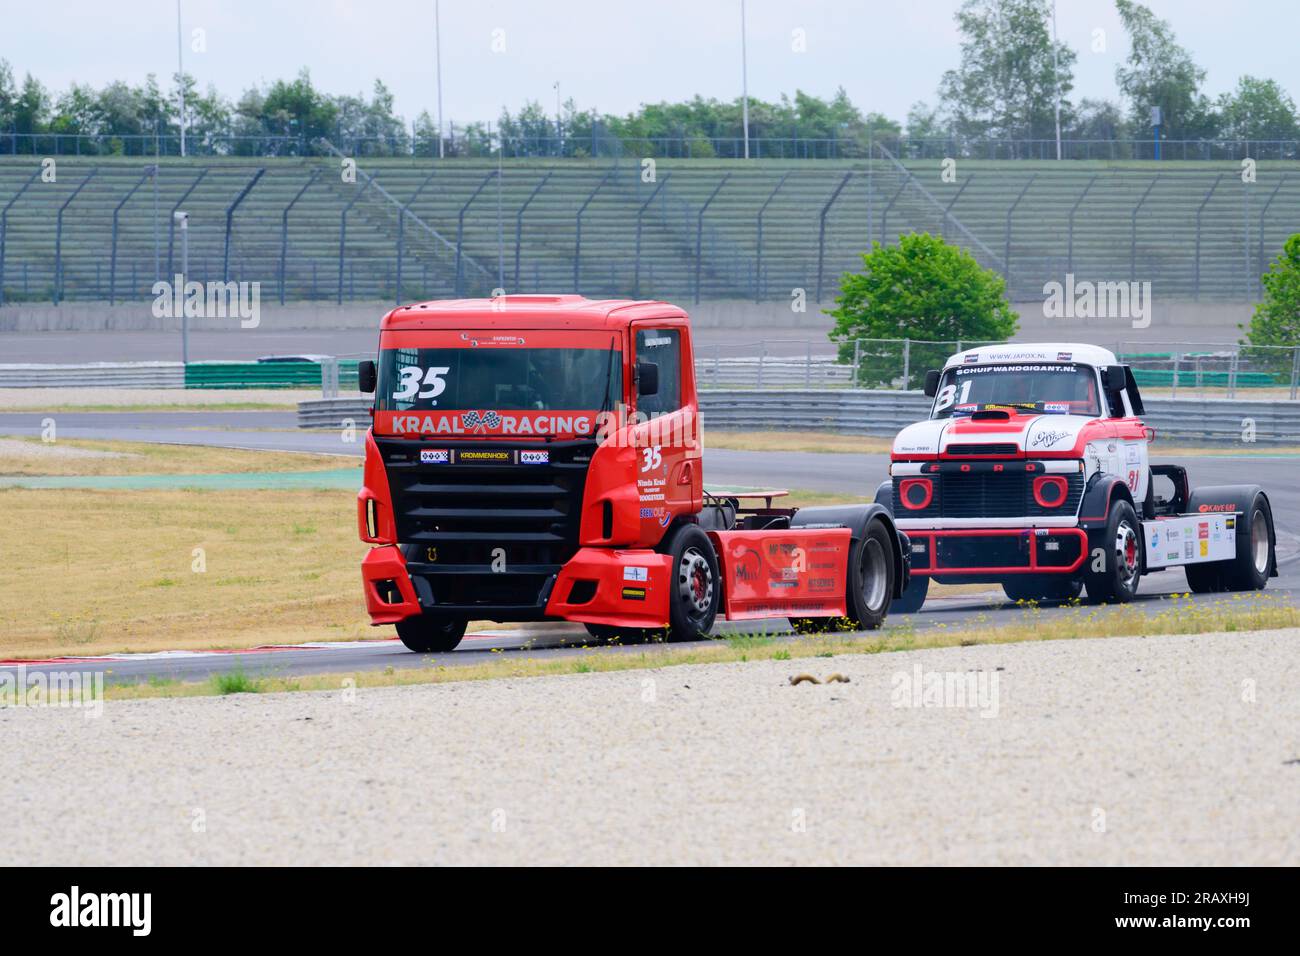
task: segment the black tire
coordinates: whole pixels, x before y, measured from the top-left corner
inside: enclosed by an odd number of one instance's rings
[[[670,622],[666,638],[671,642],[706,640],[713,626],[721,598],[721,581],[716,554],[706,533],[694,524],[683,524],[670,534],[662,546],[662,551],[671,557],[671,568],[669,602]]]
[[[1136,594],[1141,575],[1143,546],[1141,528],[1132,505],[1125,499],[1116,499],[1110,506],[1106,526],[1100,537],[1090,540],[1090,552],[1085,563],[1085,581],[1089,599],[1095,603],[1125,603],[1132,600]],[[1095,560],[1092,552],[1099,547],[1104,551],[1101,571],[1093,571]]]
[[[1208,564],[1191,564],[1184,567],[1189,590],[1194,593],[1214,593],[1226,590],[1226,586],[1223,579],[1223,562],[1216,562]]]
[[[917,612],[921,609],[926,599],[930,582],[930,575],[920,575],[913,573],[906,588],[901,596],[893,601],[890,608],[891,613],[901,613],[908,614]]]
[[[467,621],[459,619],[443,618],[430,615],[423,615],[406,619],[396,624],[397,634],[404,645],[410,650],[417,653],[447,652],[456,648],[461,641],[466,631]]]
[[[1274,551],[1275,539],[1271,511],[1267,498],[1262,494],[1256,494],[1247,510],[1238,520],[1246,523],[1244,527],[1239,527],[1236,537],[1236,554],[1233,559],[1206,564],[1192,564],[1185,567],[1189,589],[1196,593],[1210,593],[1224,591],[1263,590],[1274,569],[1275,557]]]
[[[603,643],[618,644],[629,644],[642,643],[662,632],[654,630],[631,628],[621,628],[616,626],[586,623],[584,626],[591,637]]]
[[[1004,580],[1002,586],[1007,598],[1012,601],[1034,601],[1040,603],[1061,603],[1077,599],[1083,591],[1083,579],[1053,574],[1035,574],[1033,575],[1018,575]]]
[[[865,535],[854,544],[849,553],[846,598],[847,615],[842,618],[790,618],[790,624],[797,633],[806,634],[834,630],[874,630],[881,626],[889,610],[895,575],[894,553],[889,530],[881,520],[872,520],[868,526]]]

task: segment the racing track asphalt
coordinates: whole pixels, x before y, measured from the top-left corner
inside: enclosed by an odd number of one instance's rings
[[[438,655],[412,655],[394,641],[378,641],[344,647],[178,657],[152,657],[111,662],[109,680],[136,681],[152,677],[197,680],[239,668],[251,673],[284,676],[417,666],[452,666],[480,663],[503,652],[546,656],[588,653],[589,639],[582,627],[556,622],[483,637],[469,636],[457,651]],[[335,431],[297,431],[293,412],[210,412],[60,413],[57,417],[60,437],[128,440],[360,456],[362,445],[343,442]],[[708,449],[705,444],[706,476],[716,484],[754,485],[760,475],[763,485],[868,495],[886,475],[887,456],[879,454],[825,454]],[[1178,460],[1187,466],[1194,485],[1258,481],[1271,496],[1279,538],[1280,576],[1269,583],[1265,596],[1293,598],[1300,584],[1300,456],[1263,454],[1248,458],[1207,455]],[[909,617],[916,628],[987,626],[1017,621],[1027,612],[1004,601],[994,587],[988,593],[931,600],[921,612]],[[1142,580],[1139,601],[1159,611],[1158,603],[1168,595],[1187,591],[1182,571],[1152,573]],[[38,435],[44,413],[0,413],[0,435]],[[719,633],[756,630],[755,622],[720,625]],[[600,646],[600,653],[642,652],[643,646]],[[758,628],[784,634],[784,620],[758,621]],[[1071,612],[1047,608],[1037,613],[1051,615]],[[1207,594],[1192,599],[1209,602],[1221,598]],[[908,619],[892,614],[890,623],[896,625]],[[32,670],[58,668],[53,665],[32,665]]]

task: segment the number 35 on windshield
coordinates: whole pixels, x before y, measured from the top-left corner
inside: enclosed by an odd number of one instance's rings
[[[416,398],[423,399],[435,398],[444,392],[446,386],[445,375],[450,371],[449,367],[430,367],[426,371],[417,366],[404,366],[399,369],[400,378],[398,390],[393,393],[393,399],[398,401]]]

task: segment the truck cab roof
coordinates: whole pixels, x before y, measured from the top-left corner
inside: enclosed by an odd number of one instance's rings
[[[1113,352],[1098,346],[1079,343],[1009,343],[978,347],[955,353],[946,360],[944,368],[970,365],[1072,362],[1097,367],[1119,364]]]
[[[385,315],[381,324],[381,330],[445,329],[471,326],[476,328],[589,329],[622,329],[635,319],[662,319],[687,320],[687,314],[677,306],[654,300],[590,300],[580,295],[564,294],[517,294],[488,298],[426,301],[397,307]]]

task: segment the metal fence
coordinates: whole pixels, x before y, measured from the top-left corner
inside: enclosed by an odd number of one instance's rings
[[[745,159],[746,140],[741,134],[707,135],[684,130],[657,136],[616,135],[600,123],[543,132],[504,132],[490,120],[479,124],[450,123],[442,140],[441,156],[488,158],[587,158],[618,155],[682,159]],[[860,135],[824,136],[801,134],[796,127],[788,132],[749,136],[749,159],[843,160],[867,157],[880,145],[907,159],[1054,160],[1057,156],[1056,138],[1007,138],[882,136],[868,132]],[[1060,141],[1062,160],[1174,160],[1179,161],[1300,160],[1300,141],[1293,139],[1233,139],[1077,138],[1067,136]],[[173,157],[181,155],[178,133],[88,134],[0,132],[0,155],[38,155]],[[327,154],[314,136],[282,134],[243,135],[190,131],[186,137],[186,155],[197,157],[307,157]],[[377,137],[352,136],[336,129],[328,138],[353,157],[398,156],[439,157],[438,137],[417,135]]]
[[[1279,170],[1253,186],[1226,172],[1115,170],[1075,175],[1057,165],[1019,178],[979,169],[942,189],[880,147],[875,160],[847,169],[747,165],[728,169],[675,166],[648,183],[632,163],[495,167],[462,163],[359,165],[355,184],[341,183],[333,161],[131,165],[87,159],[61,168],[58,183],[43,183],[39,165],[0,163],[0,301],[141,300],[183,264],[173,213],[189,210],[189,279],[259,282],[263,300],[411,300],[537,289],[631,298],[787,300],[796,294],[816,304],[833,299],[841,274],[862,269],[861,255],[873,241],[890,242],[907,231],[929,232],[968,249],[985,267],[1000,272],[1014,301],[1043,300],[1046,283],[1150,284],[1152,296],[1249,300],[1261,294],[1261,277],[1300,216],[1300,171]]]
[[[718,430],[822,432],[890,438],[905,426],[929,416],[930,400],[919,392],[878,390],[718,389],[700,392],[701,421],[707,431]],[[1197,400],[1181,398],[1148,400],[1145,421],[1155,429],[1159,440],[1219,444],[1257,444],[1265,447],[1294,444],[1300,436],[1300,402]],[[339,398],[301,402],[297,413],[300,428],[335,428],[367,421],[371,402],[365,398]],[[1158,457],[1160,444],[1152,450]]]

